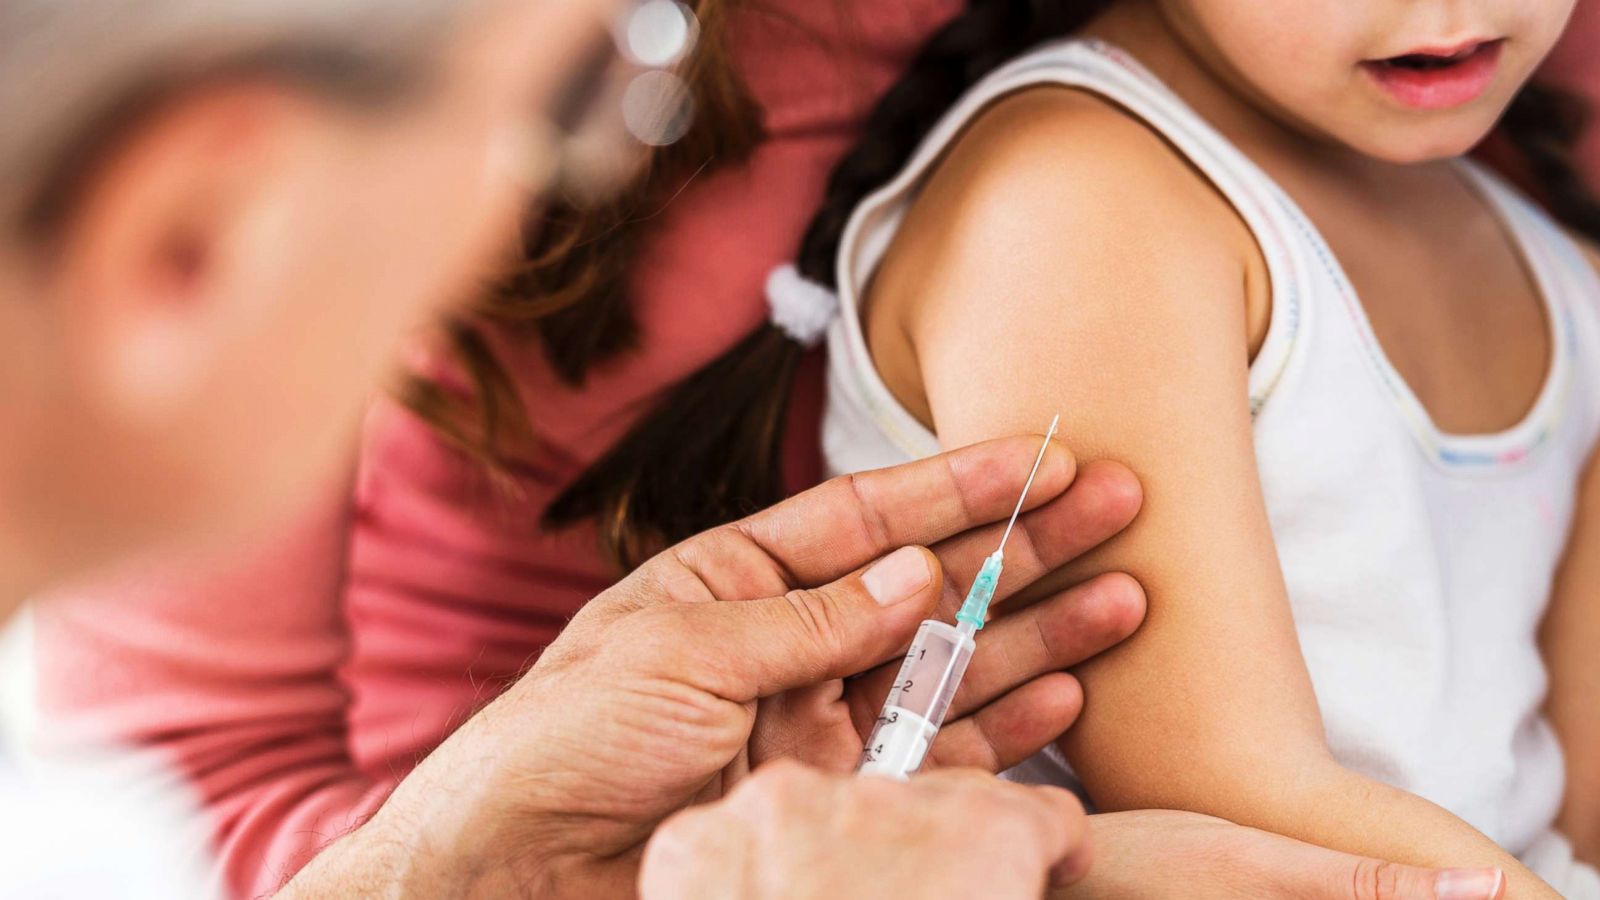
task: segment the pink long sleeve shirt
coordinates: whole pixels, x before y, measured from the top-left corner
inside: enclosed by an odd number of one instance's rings
[[[555,493],[623,433],[648,398],[726,349],[765,316],[762,285],[770,268],[792,257],[831,166],[848,146],[866,111],[932,29],[960,7],[958,0],[774,0],[743,7],[731,27],[736,64],[765,113],[768,136],[747,164],[701,177],[669,206],[634,269],[632,294],[644,337],[639,351],[600,368],[581,392],[561,384],[535,349],[503,340],[498,349],[516,379],[542,445],[520,474],[520,497],[510,500],[416,420],[386,404],[374,411],[363,436],[352,490],[337,491],[287,534],[200,571],[127,576],[47,606],[37,621],[45,744],[108,740],[156,751],[187,776],[212,822],[223,879],[236,896],[272,892],[328,841],[369,816],[410,768],[468,715],[523,671],[578,608],[612,581],[589,530],[545,534],[537,519]],[[798,390],[790,433],[790,480],[801,485],[816,472],[821,369],[812,364]]]
[[[718,354],[765,316],[761,285],[771,267],[792,257],[833,162],[847,148],[866,111],[928,34],[963,5],[957,0],[771,0],[746,6],[733,26],[733,44],[743,76],[765,111],[769,136],[747,165],[700,178],[667,209],[634,272],[633,298],[643,331],[641,350],[600,369],[581,392],[563,386],[533,348],[501,342],[502,357],[515,376],[543,445],[522,474],[519,499],[509,502],[420,423],[386,404],[375,412],[363,438],[353,491],[337,491],[290,532],[205,571],[131,577],[42,610],[37,622],[41,695],[47,742],[114,741],[159,752],[189,778],[211,818],[223,877],[236,896],[255,896],[274,890],[327,842],[369,816],[416,761],[535,659],[575,610],[612,580],[588,531],[546,534],[536,524],[547,501],[629,427],[642,401]],[[798,386],[788,448],[791,482],[801,486],[817,472],[818,369],[815,358]],[[1585,0],[1551,70],[1600,102],[1592,37],[1600,28],[1600,3]],[[1585,147],[1589,172],[1600,172],[1600,130]]]

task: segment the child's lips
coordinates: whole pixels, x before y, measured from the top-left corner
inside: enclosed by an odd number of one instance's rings
[[[1486,91],[1497,71],[1503,39],[1476,42],[1454,48],[1420,50],[1397,56],[1363,62],[1360,67],[1389,95],[1404,105],[1419,109],[1444,109],[1461,105],[1476,99]]]

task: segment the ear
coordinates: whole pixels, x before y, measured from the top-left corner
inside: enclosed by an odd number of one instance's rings
[[[326,115],[308,100],[269,83],[228,83],[196,91],[168,102],[121,136],[80,190],[74,212],[64,223],[51,281],[56,285],[71,375],[102,410],[146,427],[164,424],[194,401],[253,315],[248,306],[261,304],[260,290],[247,290],[251,272],[291,264],[289,214],[308,167],[318,158],[315,144],[326,132]]]

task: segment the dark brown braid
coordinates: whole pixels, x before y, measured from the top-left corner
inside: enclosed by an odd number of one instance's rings
[[[1591,240],[1600,242],[1600,204],[1573,160],[1573,149],[1590,121],[1589,111],[1582,98],[1544,85],[1528,84],[1509,106],[1501,122],[1501,133],[1519,153],[1539,198],[1559,221]]]
[[[634,566],[660,547],[782,499],[780,448],[790,385],[803,348],[766,323],[724,355],[666,393],[622,441],[570,486],[546,512],[546,525],[558,526],[592,518],[599,520],[606,549],[623,568]],[[1112,0],[971,0],[965,12],[935,34],[871,114],[859,142],[836,167],[799,250],[798,269],[809,279],[836,289],[835,263],[844,228],[856,207],[870,192],[896,176],[932,128],[970,87],[1001,65],[1044,41],[1069,35],[1109,5]],[[1547,88],[1529,87],[1512,104],[1503,123],[1508,137],[1526,158],[1554,213],[1570,226],[1600,240],[1600,210],[1571,163],[1570,148],[1582,125],[1581,106]]]
[[[544,521],[554,527],[592,518],[600,522],[606,551],[626,569],[661,547],[782,499],[780,450],[792,378],[804,349],[770,324],[763,324],[728,352],[668,392],[620,442],[566,490],[548,510]],[[971,0],[965,12],[937,31],[870,115],[859,143],[835,168],[821,206],[801,243],[799,269],[807,278],[834,287],[833,264],[846,221],[861,199],[900,171],[935,124],[971,86],[996,68],[1046,40],[1067,35],[1110,3],[1106,0]]]

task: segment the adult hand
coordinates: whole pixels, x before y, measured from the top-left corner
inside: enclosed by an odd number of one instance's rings
[[[913,893],[919,896],[1039,897],[1047,885],[1054,900],[1134,900],[1138,898],[1293,898],[1297,900],[1496,900],[1504,895],[1504,878],[1496,869],[1434,870],[1357,857],[1195,813],[1151,810],[1085,817],[1076,798],[1063,790],[1011,784],[966,770],[944,770],[906,782],[822,774],[788,762],[766,766],[721,801],[681,812],[662,825],[647,847],[639,884],[643,900],[682,898],[877,898]]]
[[[945,769],[904,782],[821,773],[788,761],[765,766],[722,801],[680,812],[660,827],[646,849],[638,889],[643,900],[766,898],[846,900],[905,896],[1038,898],[1047,886],[1071,883],[1088,870],[1087,820],[1076,797],[1062,789],[1011,784],[974,770]]]
[[[1181,896],[1197,898],[1294,898],[1298,900],[1496,900],[1504,894],[1504,879],[1496,869],[1433,870],[1363,858],[1319,847],[1200,814],[1151,810],[1089,816],[1096,861],[1087,876],[1053,897],[1057,900],[1127,900]]]
[[[839,679],[876,668],[903,651],[918,624],[943,600],[950,610],[997,540],[1038,450],[1038,437],[992,441],[908,465],[837,479],[764,512],[685,542],[654,558],[584,609],[523,679],[464,725],[405,780],[372,821],[321,855],[293,886],[324,883],[352,859],[368,860],[367,878],[401,879],[421,892],[475,888],[506,893],[622,894],[633,890],[644,841],[665,817],[694,801],[718,798],[757,760],[786,751],[845,770],[853,763],[893,673],[885,668],[845,687]],[[1105,574],[1010,614],[987,628],[932,761],[995,766],[1028,756],[1071,724],[1082,701],[1079,687],[1063,670],[1128,635],[1142,616],[1142,594],[1127,576]],[[1053,443],[1044,455],[1025,512],[1007,548],[1007,567],[996,599],[1012,594],[1120,530],[1137,511],[1138,485],[1124,468],[1107,462],[1077,470],[1069,452]]]

